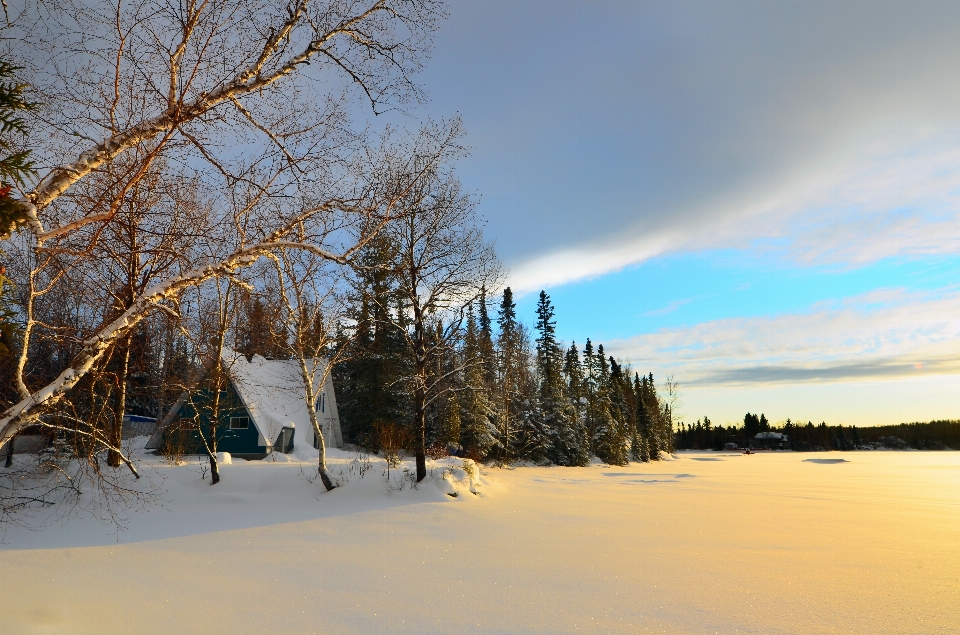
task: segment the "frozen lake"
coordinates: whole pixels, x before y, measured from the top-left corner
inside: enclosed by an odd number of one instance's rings
[[[320,484],[307,482],[297,464],[238,463],[223,468],[223,483],[211,489],[191,467],[157,467],[172,494],[165,507],[136,515],[118,541],[109,528],[83,520],[39,532],[7,531],[0,555],[0,630],[5,633],[252,633],[275,632],[304,633],[954,633],[960,630],[960,452],[834,452],[757,454],[683,453],[675,460],[621,467],[485,469],[479,495],[446,496],[434,485],[386,494],[378,467],[330,495],[318,495]]]

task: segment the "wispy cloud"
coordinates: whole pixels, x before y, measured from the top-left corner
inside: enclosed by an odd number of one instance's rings
[[[652,317],[666,315],[675,312],[681,307],[694,301],[696,298],[688,298],[686,299],[676,300],[661,308],[644,312],[642,316]]]
[[[621,236],[534,257],[513,267],[510,283],[522,293],[570,282],[597,277],[670,252],[722,248],[749,249],[799,264],[834,264],[856,266],[891,256],[960,253],[960,156],[960,146],[940,145],[929,140],[916,140],[910,145],[864,147],[854,156],[819,169],[796,173],[767,188],[728,194],[707,204],[705,208],[680,215],[677,225],[645,231],[643,227],[620,228]],[[689,218],[699,219],[692,227]]]
[[[763,317],[728,319],[706,322],[689,327],[666,329],[624,340],[608,342],[608,350],[645,368],[652,365],[674,374],[689,386],[706,386],[817,382],[871,378],[897,378],[960,372],[960,291],[950,289],[935,293],[913,293],[900,289],[883,289],[853,298],[812,307],[809,312]]]

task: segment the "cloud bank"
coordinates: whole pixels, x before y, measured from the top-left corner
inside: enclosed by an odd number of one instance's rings
[[[599,276],[670,252],[722,248],[737,248],[776,252],[777,258],[803,265],[832,264],[855,266],[894,256],[960,253],[960,163],[960,146],[926,139],[898,149],[873,147],[834,165],[790,177],[771,189],[746,192],[730,200],[718,199],[706,208],[688,214],[701,220],[691,225],[682,220],[675,226],[645,231],[642,226],[626,229],[616,237],[537,256],[513,266],[509,282],[522,293]]]
[[[655,366],[663,373],[674,373],[688,386],[709,387],[905,378],[960,373],[960,291],[953,289],[932,293],[914,293],[899,289],[885,289],[812,308],[809,312],[771,316],[717,320],[686,327],[663,329],[653,333],[607,343],[607,348],[614,355],[630,361],[639,368]]]

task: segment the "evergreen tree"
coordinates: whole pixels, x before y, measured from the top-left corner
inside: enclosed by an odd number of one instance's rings
[[[622,368],[611,355],[607,360],[609,364],[609,381],[608,386],[610,405],[610,412],[613,423],[613,427],[609,433],[605,445],[608,449],[604,451],[608,463],[625,466],[628,462],[628,449],[632,416],[630,412],[630,400],[626,393],[630,388],[629,384],[625,384]],[[598,347],[598,354],[603,353],[599,350],[603,347]]]
[[[351,296],[355,308],[351,315],[356,324],[352,338],[344,332],[339,338],[340,362],[335,365],[333,374],[338,394],[338,408],[345,441],[364,445],[374,449],[379,448],[374,429],[375,424],[389,424],[408,427],[412,424],[410,387],[400,380],[409,375],[410,359],[401,329],[405,328],[405,311],[402,300],[396,292],[391,273],[384,265],[390,260],[391,248],[385,239],[378,237],[367,245],[358,256],[358,266]]]
[[[532,375],[529,336],[525,327],[516,318],[516,309],[511,290],[508,286],[504,291],[498,314],[499,331],[496,350],[497,372],[496,398],[497,404],[498,453],[502,460],[525,459],[537,461],[545,459],[546,439],[542,424],[536,415],[536,382]]]
[[[647,405],[649,401],[647,382],[646,376],[641,380],[639,375],[635,374],[633,389],[636,396],[636,406],[635,425],[631,442],[631,453],[634,460],[645,462],[650,461],[650,439],[652,426],[650,414]]]
[[[7,239],[25,219],[23,211],[11,195],[14,185],[21,184],[34,173],[29,151],[18,148],[16,137],[25,138],[27,133],[26,123],[21,114],[37,107],[25,98],[26,85],[15,82],[15,75],[19,68],[0,60],[0,225],[0,239]],[[6,276],[6,269],[0,260],[0,410],[16,399],[18,395],[14,388],[13,355],[20,332],[13,295],[13,283]],[[5,254],[0,249],[0,259]]]
[[[576,346],[576,342],[573,342],[565,355],[564,364],[564,375],[567,383],[568,395],[572,403],[574,403],[579,411],[582,405],[581,400],[583,396],[584,384],[583,370],[579,357],[579,352]]]
[[[268,359],[282,359],[288,355],[288,348],[286,340],[286,334],[283,330],[278,313],[268,308],[268,304],[261,296],[248,296],[242,301],[235,331],[235,349],[249,360],[254,355],[259,355]]]
[[[479,331],[478,336],[478,349],[482,364],[483,379],[488,390],[492,390],[496,382],[496,367],[492,328],[492,322],[489,316],[487,306],[487,296],[486,286],[482,284],[479,297],[478,306]]]
[[[495,445],[495,411],[485,380],[485,369],[482,363],[481,342],[481,335],[478,331],[472,304],[468,308],[463,354],[466,369],[464,373],[464,392],[460,416],[461,428],[460,443],[470,456],[485,457]]]
[[[661,452],[667,452],[671,449],[670,437],[672,433],[672,426],[661,405],[652,371],[647,376],[646,405],[650,423],[649,444],[650,460],[659,460]]]
[[[589,371],[587,378],[588,424],[591,435],[592,448],[597,457],[610,464],[621,465],[626,464],[626,443],[625,426],[615,418],[612,391],[611,372],[601,344],[594,355],[589,338],[584,354],[584,361]]]
[[[35,109],[37,105],[28,101],[25,94],[28,85],[15,81],[16,72],[22,69],[0,60],[0,154],[0,214],[0,239],[6,239],[26,220],[25,211],[11,195],[14,186],[22,183],[35,173],[29,150],[21,149],[17,137],[24,139],[27,134],[26,122],[22,116],[24,112]]]
[[[539,418],[547,438],[547,457],[557,465],[585,465],[589,460],[589,446],[576,409],[569,397],[562,370],[564,362],[563,355],[555,334],[554,310],[546,293],[541,291],[537,309],[537,372],[539,380]]]

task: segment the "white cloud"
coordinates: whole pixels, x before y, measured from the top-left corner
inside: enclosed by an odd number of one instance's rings
[[[891,256],[960,253],[960,157],[960,146],[916,140],[893,148],[874,145],[820,167],[784,176],[781,182],[723,195],[703,207],[678,216],[678,222],[648,231],[642,226],[622,229],[620,236],[534,257],[513,267],[509,282],[521,293],[603,275],[669,252],[722,248],[748,248],[761,251],[776,251],[777,257],[803,264],[831,263],[855,266]]]
[[[911,293],[901,289],[884,289],[839,302],[813,307],[809,312],[771,316],[717,320],[686,327],[670,328],[624,340],[608,342],[607,347],[614,355],[630,361],[639,368],[656,367],[659,374],[672,373],[687,386],[758,386],[776,383],[813,383],[835,381],[898,379],[934,374],[959,373],[960,367],[960,292],[953,290],[936,294]]]

